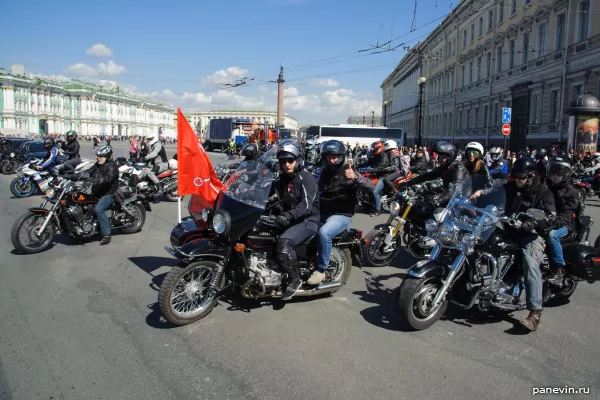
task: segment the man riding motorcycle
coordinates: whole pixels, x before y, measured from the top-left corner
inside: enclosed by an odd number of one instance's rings
[[[423,148],[419,147],[416,151],[416,157],[412,160],[410,170],[414,173],[420,175],[426,173],[428,169],[427,160]]]
[[[301,145],[295,141],[288,141],[284,144],[280,144],[276,154],[279,164],[280,173],[273,185],[274,190],[282,202],[275,207],[275,213],[279,214],[275,221],[284,231],[277,240],[276,247],[276,258],[282,268],[287,274],[287,286],[282,300],[290,300],[299,289],[303,283],[299,273],[295,248],[300,244],[318,232],[319,226],[319,203],[317,182],[313,175],[303,168],[304,164],[302,156]]]
[[[385,151],[388,155],[390,162],[391,166],[394,168],[394,172],[383,176],[384,184],[385,189],[393,192],[394,196],[398,192],[394,186],[393,182],[400,177],[405,176],[410,169],[405,163],[398,150],[397,143],[393,140],[387,140],[385,143]]]
[[[382,141],[377,141],[372,143],[369,155],[369,159],[365,162],[360,164],[359,168],[369,167],[371,173],[380,178],[377,183],[373,192],[375,204],[375,212],[370,216],[377,216],[381,214],[381,192],[384,187],[384,181],[381,177],[393,169],[390,163],[389,156],[384,150],[385,146]]]
[[[74,131],[70,131],[66,133],[67,142],[63,150],[64,154],[70,158],[63,163],[65,170],[72,173],[76,171],[76,166],[81,163],[80,154],[80,145],[77,140],[77,133]]]
[[[159,138],[150,136],[146,138],[150,151],[143,159],[143,161],[147,162],[153,167],[146,172],[149,179],[153,182],[157,189],[156,194],[159,195],[164,193],[164,188],[160,182],[156,175],[164,172],[165,168],[168,164],[168,160],[165,149],[160,142]],[[156,160],[159,158],[160,156],[160,160]]]
[[[493,147],[489,152],[490,158],[492,162],[489,172],[492,178],[493,179],[497,179],[506,180],[508,176],[509,170],[509,164],[504,158],[502,154],[502,150],[498,147]]]
[[[318,252],[316,269],[306,283],[312,285],[319,285],[325,278],[325,273],[328,268],[332,250],[332,238],[349,228],[358,202],[357,191],[361,189],[373,191],[375,187],[371,181],[355,171],[350,164],[346,162],[346,149],[342,142],[334,140],[322,142],[320,149],[323,167],[318,184],[320,194],[320,216],[322,225],[318,233]]]
[[[114,195],[118,188],[119,178],[119,172],[117,164],[112,159],[113,150],[111,146],[106,145],[96,149],[97,163],[89,170],[92,195],[100,199],[95,207],[94,212],[100,228],[101,237],[100,245],[105,245],[111,242],[111,229],[109,221],[105,211],[115,202]]]
[[[260,156],[260,151],[257,144],[251,143],[247,143],[242,149],[241,154],[245,157],[243,161],[251,161],[258,160]]]
[[[59,147],[57,146],[52,138],[47,138],[43,140],[44,147],[48,152],[45,160],[36,166],[36,170],[51,169],[56,165],[58,161],[57,159],[59,155],[60,151]]]
[[[535,159],[538,174],[542,179],[546,179],[547,165],[547,149],[543,148],[541,148],[536,152],[534,157]]]

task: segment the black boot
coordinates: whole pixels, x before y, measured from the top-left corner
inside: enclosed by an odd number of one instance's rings
[[[558,286],[562,286],[564,280],[565,266],[563,265],[557,265],[553,271],[553,275],[551,275],[549,279],[548,277],[548,282],[554,285]]]
[[[100,245],[105,245],[110,243],[111,241],[111,236],[109,235],[105,235],[107,236],[103,236],[100,242]]]
[[[301,287],[303,282],[301,278],[297,277],[288,281],[287,287],[286,287],[284,295],[282,298],[284,300],[290,300],[296,293],[300,288]]]

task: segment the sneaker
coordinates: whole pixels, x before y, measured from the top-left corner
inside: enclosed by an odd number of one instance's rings
[[[325,279],[326,275],[325,273],[318,270],[315,270],[307,281],[307,284],[312,285],[318,285]]]
[[[377,217],[381,215],[381,210],[377,210],[369,215],[372,217]]]
[[[564,266],[558,266],[555,271],[555,274],[549,278],[548,277],[548,282],[554,285],[562,285],[564,278]]]
[[[111,241],[111,236],[109,235],[105,236],[103,236],[100,242],[100,245],[105,245],[110,243]]]
[[[303,282],[300,278],[297,278],[290,282],[289,282],[287,286],[283,298],[282,296],[282,300],[287,300],[291,299],[300,288],[301,287]]]

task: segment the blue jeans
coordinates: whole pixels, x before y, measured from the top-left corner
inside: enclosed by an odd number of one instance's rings
[[[582,179],[582,182],[590,184],[595,186],[596,182],[596,178],[594,177],[589,177]]]
[[[549,245],[551,260],[554,265],[559,265],[564,266],[565,264],[562,247],[559,239],[565,237],[569,233],[567,227],[563,225],[563,227],[550,231],[547,240]]]
[[[384,182],[385,184],[383,177],[380,177],[376,184],[373,192],[375,203],[375,207],[377,211],[381,211],[381,194],[380,194],[384,187]]]
[[[324,224],[320,229],[318,233],[318,244],[317,269],[321,272],[327,271],[332,250],[332,238],[345,231],[350,227],[353,218],[342,215],[331,215],[323,217]]]
[[[107,216],[106,215],[105,210],[109,208],[114,202],[114,195],[106,195],[101,197],[95,208],[94,213],[100,227],[100,231],[103,236],[109,236],[111,233],[111,227]]]
[[[528,310],[540,310],[543,308],[542,301],[542,285],[543,287],[542,275],[540,265],[544,255],[544,241],[542,237],[538,236],[534,240],[525,244],[522,251],[523,257],[523,265],[525,282],[526,296],[526,305]]]

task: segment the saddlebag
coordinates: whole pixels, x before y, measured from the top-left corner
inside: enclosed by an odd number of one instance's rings
[[[564,250],[564,256],[569,266],[569,273],[581,279],[591,283],[600,279],[600,254],[595,247],[578,244],[580,245],[565,247]]]

